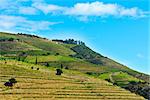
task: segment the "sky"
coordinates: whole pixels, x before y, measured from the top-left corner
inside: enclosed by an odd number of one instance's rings
[[[95,51],[101,54],[117,61],[137,71],[145,73],[150,74],[150,64],[148,63],[150,54],[148,51],[150,51],[150,47],[148,46],[150,42],[149,37],[150,39],[150,35],[149,28],[150,30],[149,21],[150,17],[149,4],[149,0],[0,0],[0,31],[7,32],[18,33],[23,32],[21,33],[33,34],[37,35],[51,39],[62,39],[73,38],[76,40],[81,40],[85,42],[87,46],[91,48]]]

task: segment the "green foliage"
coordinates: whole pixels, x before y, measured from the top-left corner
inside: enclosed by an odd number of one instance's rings
[[[13,84],[17,83],[16,79],[15,78],[12,78],[8,80],[10,81],[8,82],[15,83]]]
[[[126,86],[123,87],[128,90],[129,90],[134,93],[137,93],[141,95],[147,99],[149,99],[150,89],[150,84],[146,82],[139,82],[131,81],[133,82],[129,82]]]
[[[77,53],[77,54],[73,56],[81,59],[84,59],[90,62],[95,64],[99,64],[104,65],[102,61],[101,60],[102,55],[99,54],[93,51],[89,48],[83,45],[79,45],[72,48],[72,50]]]

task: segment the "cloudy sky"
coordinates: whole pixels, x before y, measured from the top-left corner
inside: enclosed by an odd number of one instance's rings
[[[52,39],[56,38],[61,39],[72,38],[84,41],[86,44],[97,52],[109,57],[138,71],[146,73],[150,73],[149,70],[150,65],[148,63],[148,46],[149,26],[149,4],[148,0],[96,0],[98,1],[92,0],[0,0],[0,31],[11,32],[16,33],[20,32],[34,34]]]

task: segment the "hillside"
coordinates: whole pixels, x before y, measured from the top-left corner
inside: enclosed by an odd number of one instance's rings
[[[76,71],[80,73],[85,74],[88,76],[93,77],[92,79],[102,79],[105,83],[104,79],[105,80],[111,83],[108,84],[113,84],[112,87],[115,87],[116,85],[131,91],[143,96],[148,99],[149,89],[150,89],[149,84],[149,80],[150,76],[133,70],[109,58],[95,52],[91,49],[86,46],[84,42],[80,41],[74,41],[73,39],[67,40],[48,40],[48,39],[33,35],[18,33],[20,34],[12,34],[8,33],[0,32],[0,55],[1,53],[0,61],[9,60],[9,59],[14,61],[20,61],[25,64],[36,64],[36,66],[42,65],[44,70],[48,70],[51,69],[60,68],[62,67],[68,74],[68,70],[72,72]],[[23,73],[20,68],[20,74],[24,74]],[[30,70],[29,70],[30,74],[34,71]],[[18,74],[15,76],[18,77]],[[38,78],[38,76],[35,77]]]
[[[113,85],[112,84],[102,80],[90,77],[86,75],[79,72],[74,71],[70,71],[63,69],[63,73],[61,76],[57,76],[56,77],[54,68],[47,68],[43,66],[25,63],[12,60],[7,60],[6,62],[1,60],[0,63],[1,64],[0,71],[0,79],[1,77],[0,84],[0,96],[1,100],[8,100],[25,99],[32,100],[30,99],[47,100],[51,99],[54,100],[68,100],[72,99],[83,100],[92,99],[90,100],[111,99],[119,99],[126,100],[124,99],[131,100],[135,99],[138,100],[144,100],[144,98],[125,90]],[[11,88],[7,88],[2,84],[12,77],[16,79],[17,83]],[[31,66],[34,66],[34,69],[31,69]],[[40,68],[37,71],[36,68]]]

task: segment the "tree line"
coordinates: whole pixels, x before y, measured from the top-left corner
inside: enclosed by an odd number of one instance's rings
[[[79,40],[70,39],[62,40],[57,39],[53,39],[52,41],[57,42],[68,44],[72,44],[81,45],[85,45],[85,43]]]

